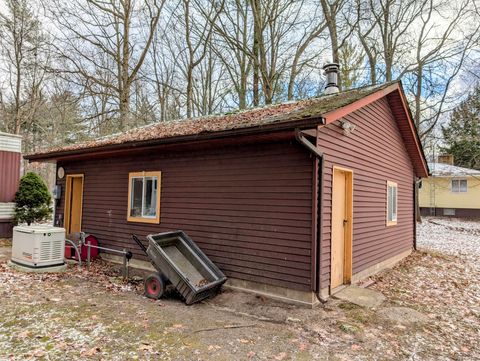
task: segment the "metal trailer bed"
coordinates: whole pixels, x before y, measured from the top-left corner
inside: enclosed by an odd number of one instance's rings
[[[170,282],[184,298],[187,305],[197,302],[217,293],[227,278],[213,262],[208,258],[185,232],[181,231],[168,232],[148,235],[149,245],[147,249],[134,234],[133,238],[146,254],[152,264],[158,272],[148,276],[145,281],[145,293],[147,297],[157,299],[163,296],[166,283]]]

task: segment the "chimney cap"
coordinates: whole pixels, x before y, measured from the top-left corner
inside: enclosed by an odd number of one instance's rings
[[[323,66],[324,73],[326,76],[326,86],[323,94],[326,95],[337,93],[339,92],[338,81],[339,64],[338,63],[330,62],[332,63],[328,63]]]
[[[323,65],[323,69],[325,72],[325,73],[333,71],[338,71],[340,66],[339,65],[339,64],[334,62],[330,62]]]

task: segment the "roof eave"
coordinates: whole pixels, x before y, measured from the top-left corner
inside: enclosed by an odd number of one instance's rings
[[[395,92],[399,94],[403,108],[407,117],[411,133],[414,138],[417,151],[421,161],[421,169],[417,169],[416,172],[418,177],[427,177],[429,173],[428,165],[426,159],[417,129],[416,129],[411,112],[407,104],[406,98],[400,81],[396,81],[382,89],[379,90],[345,106],[326,113],[324,115],[326,125],[327,124],[340,119],[356,110],[366,106],[386,96]]]
[[[321,115],[317,115],[311,117],[294,120],[285,121],[273,124],[234,129],[217,132],[212,132],[165,138],[142,140],[94,147],[69,150],[36,154],[28,154],[23,157],[30,162],[43,162],[50,161],[66,157],[73,158],[76,156],[82,156],[88,154],[93,154],[119,150],[138,149],[159,145],[220,139],[225,138],[242,135],[251,135],[288,130],[300,129],[304,129],[322,124],[325,121]],[[294,137],[293,131],[291,136]]]

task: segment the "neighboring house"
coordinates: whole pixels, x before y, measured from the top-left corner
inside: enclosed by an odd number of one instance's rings
[[[401,84],[394,82],[383,85],[363,88],[311,99],[247,110],[235,113],[154,124],[105,138],[28,155],[29,161],[57,161],[57,184],[63,188],[56,209],[55,225],[62,225],[70,232],[82,230],[97,236],[103,246],[132,249],[135,258],[146,259],[131,238],[132,232],[144,237],[148,234],[180,229],[186,231],[229,278],[228,284],[232,287],[308,305],[314,305],[346,284],[357,281],[393,264],[409,254],[415,243],[414,184],[421,177],[427,177],[428,169]]]
[[[422,186],[419,193],[419,198],[420,208],[422,216],[443,216],[466,217],[476,217],[480,218],[480,170],[469,169],[443,163],[429,163],[431,174],[429,177],[422,180]]]
[[[19,184],[21,159],[21,136],[0,132],[0,237],[11,237],[12,233],[12,222],[14,207],[13,201]]]

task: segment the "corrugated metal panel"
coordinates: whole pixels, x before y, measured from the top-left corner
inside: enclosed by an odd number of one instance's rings
[[[383,98],[345,117],[348,121],[356,125],[355,129],[347,138],[337,122],[319,129],[318,145],[325,155],[325,171],[323,208],[324,206],[321,254],[321,273],[322,287],[328,286],[330,279],[331,210],[332,168],[335,164],[353,170],[354,189],[353,220],[353,270],[354,274],[401,252],[412,248],[414,228],[413,222],[414,206],[413,192],[414,172],[412,163],[387,99]],[[398,183],[398,225],[386,227],[386,183],[387,179]]]
[[[10,219],[13,217],[13,213],[15,205],[15,203],[0,203],[0,219]]]
[[[145,238],[146,234],[180,229],[186,231],[227,276],[302,290],[311,290],[311,226],[312,160],[308,152],[295,143],[285,141],[258,145],[243,145],[212,149],[201,149],[185,151],[153,151],[149,154],[65,162],[59,162],[57,166],[63,166],[67,174],[80,173],[85,174],[82,229],[98,237],[102,245],[131,249],[136,257],[145,258],[130,237],[133,232]],[[161,194],[161,220],[159,225],[127,222],[128,172],[143,171],[162,171]],[[57,210],[57,214],[63,214],[63,198]]]
[[[17,191],[20,177],[21,153],[10,152],[0,151],[0,202],[9,202],[13,201],[16,191]]]
[[[6,133],[0,132],[0,151],[14,152],[19,153],[21,152],[21,143],[22,139],[21,136]]]

